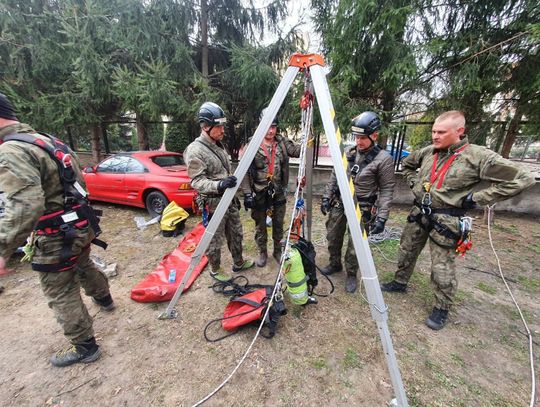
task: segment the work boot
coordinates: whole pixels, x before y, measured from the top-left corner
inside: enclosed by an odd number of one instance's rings
[[[430,315],[426,321],[426,325],[430,328],[434,330],[439,330],[443,328],[446,323],[448,315],[448,310],[444,310],[436,307],[434,307]]]
[[[274,258],[277,262],[279,265],[281,262],[282,250],[281,246],[274,246],[273,255]]]
[[[341,264],[337,266],[331,264],[326,266],[321,269],[321,273],[328,276],[329,275],[340,272],[343,270]]]
[[[262,252],[260,252],[259,256],[255,262],[256,266],[259,267],[263,267],[266,265],[268,256],[266,251]]]
[[[346,279],[345,286],[346,292],[349,293],[353,293],[356,291],[357,287],[357,281],[356,276],[352,275],[348,275]]]
[[[250,269],[251,268],[255,265],[255,262],[251,260],[245,260],[239,265],[233,265],[232,270],[234,272],[239,272]]]
[[[98,299],[94,297],[92,297],[93,302],[99,305],[101,309],[105,311],[110,312],[115,309],[115,305],[113,300],[110,294],[100,299]]]
[[[96,361],[101,355],[100,347],[96,344],[94,336],[88,340],[74,345],[73,345],[66,349],[58,352],[50,358],[51,364],[58,367],[65,367],[77,363],[90,363]]]
[[[223,269],[221,267],[214,271],[213,270],[211,271],[210,272],[211,277],[215,279],[216,280],[223,282],[228,281],[232,279],[232,277],[225,273]]]
[[[394,280],[390,282],[381,284],[381,290],[387,292],[398,292],[405,293],[407,290],[407,284],[400,283]]]

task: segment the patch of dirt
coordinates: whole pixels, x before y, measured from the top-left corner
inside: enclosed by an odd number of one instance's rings
[[[245,328],[236,335],[216,343],[206,343],[202,331],[208,321],[221,316],[228,299],[210,290],[211,280],[206,269],[187,293],[179,299],[179,319],[164,321],[156,319],[168,303],[142,304],[130,300],[130,289],[155,267],[161,258],[177,245],[178,238],[163,238],[156,224],[143,231],[137,231],[133,217],[148,215],[142,210],[106,205],[96,205],[104,210],[102,238],[110,244],[107,252],[95,247],[92,252],[109,263],[117,262],[119,275],[109,280],[117,308],[113,313],[103,312],[85,296],[85,302],[94,318],[94,327],[104,355],[98,362],[59,369],[48,364],[49,356],[67,344],[44,299],[34,272],[13,258],[10,265],[17,272],[0,280],[5,290],[0,296],[0,406],[89,406],[97,404],[111,406],[190,406],[204,397],[226,378],[246,350],[256,331],[256,327]],[[474,248],[464,259],[458,259],[459,303],[451,313],[448,326],[436,333],[423,324],[431,308],[432,293],[429,284],[429,254],[427,248],[421,255],[407,295],[384,295],[389,311],[389,327],[410,406],[528,406],[530,394],[530,376],[527,339],[523,327],[498,274],[496,260],[490,247],[487,231],[480,212],[475,222]],[[300,406],[325,405],[385,406],[392,398],[393,391],[377,329],[368,306],[360,293],[349,295],[344,290],[345,277],[343,273],[333,278],[337,290],[329,298],[320,298],[318,305],[296,308],[287,301],[289,312],[281,320],[274,339],[258,339],[247,359],[225,387],[205,404],[211,406]],[[536,338],[540,327],[540,230],[537,219],[497,213],[493,235],[504,272]],[[396,260],[397,243],[387,242],[372,249],[380,280],[387,281],[396,266],[384,258]],[[328,257],[324,240],[324,218],[315,210],[313,239],[316,244],[318,265],[325,265]],[[278,266],[271,258],[265,268],[246,271],[251,283],[273,283]],[[257,256],[253,235],[254,225],[247,212],[242,210],[246,256]],[[400,227],[405,220],[407,208],[395,208],[387,227]],[[230,253],[224,248],[224,265],[230,267]],[[194,226],[200,219],[190,217],[185,230]],[[328,283],[321,279],[319,292],[328,291]],[[210,333],[216,336],[222,332],[218,326]],[[538,338],[534,348],[538,356]]]

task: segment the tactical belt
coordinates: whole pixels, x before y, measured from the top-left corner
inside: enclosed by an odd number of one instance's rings
[[[432,214],[445,214],[447,215],[459,217],[460,216],[464,216],[466,212],[466,210],[462,208],[430,208]],[[424,207],[416,200],[414,200],[414,205],[421,209]]]
[[[94,210],[88,207],[78,205],[69,209],[43,215],[34,229],[38,235],[50,235],[48,236],[63,234],[63,242],[60,257],[60,262],[53,264],[42,264],[32,263],[32,268],[34,271],[49,272],[56,272],[69,270],[75,266],[78,256],[73,256],[71,248],[76,237],[76,230],[89,225],[91,222],[88,218],[87,209],[93,210],[95,216],[101,216],[102,210]],[[95,244],[105,249],[107,245],[104,241],[94,238],[91,243]]]
[[[429,215],[421,212],[414,216],[410,215],[406,218],[408,222],[415,222],[419,224],[424,230],[429,231],[434,228],[437,233],[443,236],[458,241],[461,237],[461,235],[455,233],[448,228],[444,225],[434,219],[432,215],[437,214],[444,214],[457,217],[464,215],[466,211],[461,208],[431,208]],[[414,205],[422,209],[421,204],[414,200]],[[424,225],[422,221],[423,216],[428,221],[428,225]]]

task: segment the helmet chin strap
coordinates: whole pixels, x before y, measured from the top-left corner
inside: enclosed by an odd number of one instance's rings
[[[201,129],[208,137],[215,141],[218,141],[213,137],[211,135],[211,133],[212,129],[216,126],[210,126],[208,130]]]

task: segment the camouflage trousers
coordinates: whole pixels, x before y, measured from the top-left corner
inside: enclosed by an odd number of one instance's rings
[[[238,265],[243,263],[242,247],[243,231],[238,208],[236,204],[232,203],[224,215],[206,251],[212,271],[216,271],[220,268],[221,262],[221,248],[225,237],[227,245],[233,259],[234,264]]]
[[[251,211],[251,216],[255,223],[255,239],[259,252],[263,253],[267,251],[268,234],[267,230],[266,219],[267,214],[265,204],[264,193],[255,195],[255,206]],[[272,214],[272,237],[274,244],[274,250],[280,247],[280,242],[283,237],[284,231],[283,227],[286,210],[286,199],[284,194],[276,194],[273,199]]]
[[[395,276],[396,281],[403,284],[407,284],[414,270],[419,255],[429,239],[429,244],[431,259],[431,284],[434,291],[436,307],[447,310],[453,305],[454,299],[458,286],[456,275],[455,262],[456,253],[455,246],[442,246],[436,243],[429,235],[434,235],[434,230],[427,230],[416,222],[412,222],[408,221],[403,230],[398,251],[398,264]]]
[[[342,268],[341,256],[345,233],[348,229],[347,224],[347,219],[344,210],[343,205],[340,203],[332,207],[327,215],[326,226],[329,257],[331,266],[335,268]],[[357,274],[359,266],[353,243],[349,233],[347,233],[348,239],[344,261],[347,274],[354,276]],[[370,220],[370,216],[362,216],[362,227],[366,231]],[[361,212],[367,215],[371,210],[367,208]]]
[[[107,277],[98,269],[90,258],[90,247],[80,253],[74,268],[66,271],[58,272],[38,272],[42,290],[47,300],[49,306],[54,312],[57,321],[61,326],[67,339],[74,345],[87,340],[94,336],[92,325],[93,321],[81,297],[80,288],[84,289],[86,295],[99,299],[103,298],[110,294]]]

